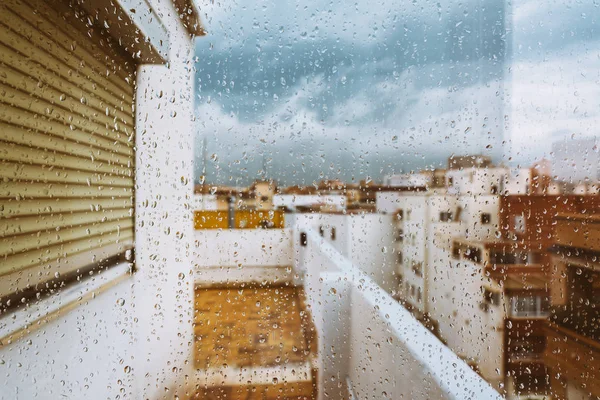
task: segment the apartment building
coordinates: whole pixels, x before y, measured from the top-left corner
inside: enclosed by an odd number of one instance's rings
[[[600,268],[600,205],[596,201],[579,211],[573,210],[562,210],[554,216],[554,244],[551,255],[551,278],[550,293],[551,315],[545,329],[546,337],[546,347],[543,355],[544,363],[548,369],[549,383],[555,399],[595,399],[600,397],[600,332],[599,328]]]
[[[425,188],[431,186],[433,183],[434,174],[433,171],[421,171],[416,173],[412,172],[403,174],[389,175],[384,177],[383,181],[383,185],[393,187],[420,187]]]
[[[600,205],[596,197],[580,196],[508,195],[498,197],[498,217],[489,233],[470,238],[466,236],[453,238],[449,271],[442,272],[437,268],[430,268],[434,273],[436,286],[433,290],[437,306],[432,308],[430,315],[438,324],[440,335],[452,349],[471,362],[485,379],[510,398],[534,395],[548,395],[552,392],[547,380],[548,370],[543,358],[546,347],[544,328],[549,312],[550,271],[553,267],[548,250],[553,244],[553,216],[560,212],[580,212]]]
[[[531,187],[533,180],[533,174],[531,168],[515,168],[499,167],[489,166],[491,167],[481,168],[473,167],[457,169],[450,169],[446,171],[446,185],[449,194],[468,194],[472,195],[493,194],[527,194],[532,192]]]
[[[473,240],[482,240],[493,237],[499,221],[499,190],[508,181],[514,182],[509,188],[516,192],[527,191],[521,187],[529,184],[527,170],[521,175],[511,175],[509,169],[489,167],[489,160],[475,156],[456,157],[448,160],[449,168],[444,175],[452,185],[442,188],[432,188],[425,192],[399,192],[377,193],[377,210],[383,213],[396,213],[396,223],[395,248],[397,252],[397,269],[402,282],[399,286],[398,295],[421,319],[429,315],[429,294],[434,283],[435,275],[429,270],[435,266],[448,263],[452,238],[460,236]],[[473,165],[486,165],[484,169]]]
[[[448,188],[432,190],[424,193],[382,193],[377,196],[378,212],[395,214],[394,246],[399,280],[397,298],[418,318],[498,390],[512,398],[533,395],[547,395],[552,391],[544,377],[549,372],[543,360],[546,342],[544,328],[549,311],[549,273],[551,262],[548,250],[553,244],[553,216],[558,212],[579,212],[599,206],[596,196],[550,195],[529,194],[538,190],[541,173],[526,169],[513,170],[491,167],[490,168],[447,169],[446,173]],[[544,179],[543,188],[549,187]]]

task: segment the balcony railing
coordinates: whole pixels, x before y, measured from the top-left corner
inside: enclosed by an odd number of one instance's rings
[[[445,346],[405,309],[367,275],[356,267],[315,231],[308,229],[304,237],[306,245],[299,247],[295,266],[297,271],[302,271],[303,282],[319,336],[320,392],[332,399],[363,398],[395,399],[400,398],[425,399],[435,398],[452,399],[478,398],[499,399],[500,395],[453,352]]]

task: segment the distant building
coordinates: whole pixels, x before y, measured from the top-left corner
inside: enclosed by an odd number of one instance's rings
[[[575,213],[600,209],[600,197],[588,195],[597,192],[597,186],[589,184],[565,190],[551,180],[549,162],[543,159],[529,168],[493,167],[488,159],[478,161],[471,157],[464,157],[451,164],[456,167],[444,171],[445,187],[420,191],[377,192],[377,212],[394,215],[395,232],[393,238],[398,280],[397,298],[424,324],[498,390],[511,398],[548,395],[556,390],[546,377],[554,373],[544,356],[548,351],[545,327],[550,310],[550,272],[557,261],[551,261],[549,249],[554,245],[554,217],[561,213]],[[561,364],[558,371],[559,383],[565,387],[567,365]],[[578,385],[591,385],[592,378],[579,378]],[[583,195],[567,195],[576,191]]]
[[[558,399],[595,399],[600,397],[600,223],[599,204],[597,200],[595,205],[588,205],[585,212],[573,213],[558,213],[553,220],[555,229],[550,286],[551,315],[546,331],[546,344],[543,360],[549,371],[548,376],[553,395]],[[597,199],[597,196],[585,196],[589,199]]]
[[[347,199],[346,195],[338,194],[275,194],[273,197],[273,205],[275,208],[282,207],[289,210],[293,210],[297,211],[304,208],[309,207],[313,209],[332,211],[342,211],[346,209]]]
[[[273,197],[277,189],[276,183],[272,180],[256,180],[249,188],[250,200],[248,206],[256,210],[269,210],[273,209]]]
[[[455,352],[473,363],[483,377],[508,396],[545,395],[551,391],[546,379],[548,365],[542,361],[547,344],[544,329],[549,312],[549,288],[553,281],[549,276],[557,262],[551,262],[549,251],[554,242],[554,216],[558,213],[575,213],[590,209],[598,209],[600,202],[597,197],[585,196],[510,195],[506,196],[470,196],[474,203],[464,208],[465,220],[461,221],[460,229],[445,228],[453,237],[440,238],[434,242],[434,263],[427,266],[428,286],[428,316],[437,329],[440,336]],[[484,212],[482,206],[489,207]]]
[[[539,194],[552,194],[550,195],[561,194],[557,186],[553,184],[552,173],[552,164],[550,160],[544,159],[534,162],[531,168],[532,178],[532,193]]]
[[[590,138],[576,139],[566,139],[552,144],[552,173],[557,180],[575,185],[585,181],[592,182],[596,182],[600,180],[600,162],[599,139],[595,137]]]
[[[445,173],[446,178],[447,190],[449,194],[467,194],[474,195],[497,194],[501,195],[516,194],[526,194],[531,193],[531,186],[533,178],[531,169],[527,168],[487,167],[482,168],[476,167],[468,167],[460,169],[450,169]]]
[[[491,157],[482,155],[463,155],[461,156],[452,156],[448,158],[448,169],[453,169],[476,168],[484,168],[493,166],[492,162]]]
[[[383,185],[393,187],[418,187],[425,188],[431,186],[433,182],[433,172],[426,171],[422,171],[417,173],[411,173],[392,175],[385,176],[383,180]]]

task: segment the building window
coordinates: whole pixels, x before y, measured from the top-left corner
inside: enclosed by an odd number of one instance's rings
[[[395,241],[399,243],[402,243],[404,238],[404,230],[400,228],[396,229]]]
[[[493,291],[489,289],[485,288],[483,292],[484,303],[489,304],[487,305],[497,306],[500,304],[501,300],[501,293],[496,291]]]
[[[305,232],[301,232],[300,235],[300,245],[304,247],[305,246],[307,245],[307,234]]]
[[[482,213],[480,219],[482,225],[486,225],[491,223],[491,214],[489,213]]]
[[[482,259],[481,255],[482,253],[480,248],[474,247],[466,247],[464,250],[463,254],[463,258],[474,262],[479,263]]]
[[[402,221],[404,218],[404,212],[401,208],[399,211],[398,209],[396,216],[398,221]]]
[[[422,277],[423,275],[423,264],[422,262],[418,262],[412,261],[411,266],[411,268],[415,275]]]
[[[440,222],[451,222],[453,218],[453,213],[448,211],[442,211],[444,212],[440,212],[439,218]]]
[[[518,264],[517,258],[514,253],[508,253],[504,251],[496,251],[492,250],[489,254],[489,262],[492,264]]]
[[[523,214],[519,215],[514,216],[514,220],[513,223],[514,227],[514,231],[521,234],[525,233],[526,229],[525,221],[525,217]]]
[[[510,302],[509,315],[513,317],[544,317],[548,315],[548,300],[546,296],[525,294],[523,295],[518,295],[510,297]]]
[[[453,243],[452,248],[452,255],[453,259],[458,260],[460,259],[460,247],[457,243]]]

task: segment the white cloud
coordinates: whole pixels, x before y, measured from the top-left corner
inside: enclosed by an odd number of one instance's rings
[[[510,99],[508,103],[508,113],[510,120],[510,138],[512,145],[512,151],[519,159],[528,159],[549,156],[552,143],[561,139],[566,135],[575,134],[586,136],[599,134],[600,123],[600,54],[598,50],[589,53],[582,45],[575,45],[553,55],[544,62],[532,61],[519,61],[513,64],[511,70]],[[596,49],[600,48],[600,42],[588,46]]]

